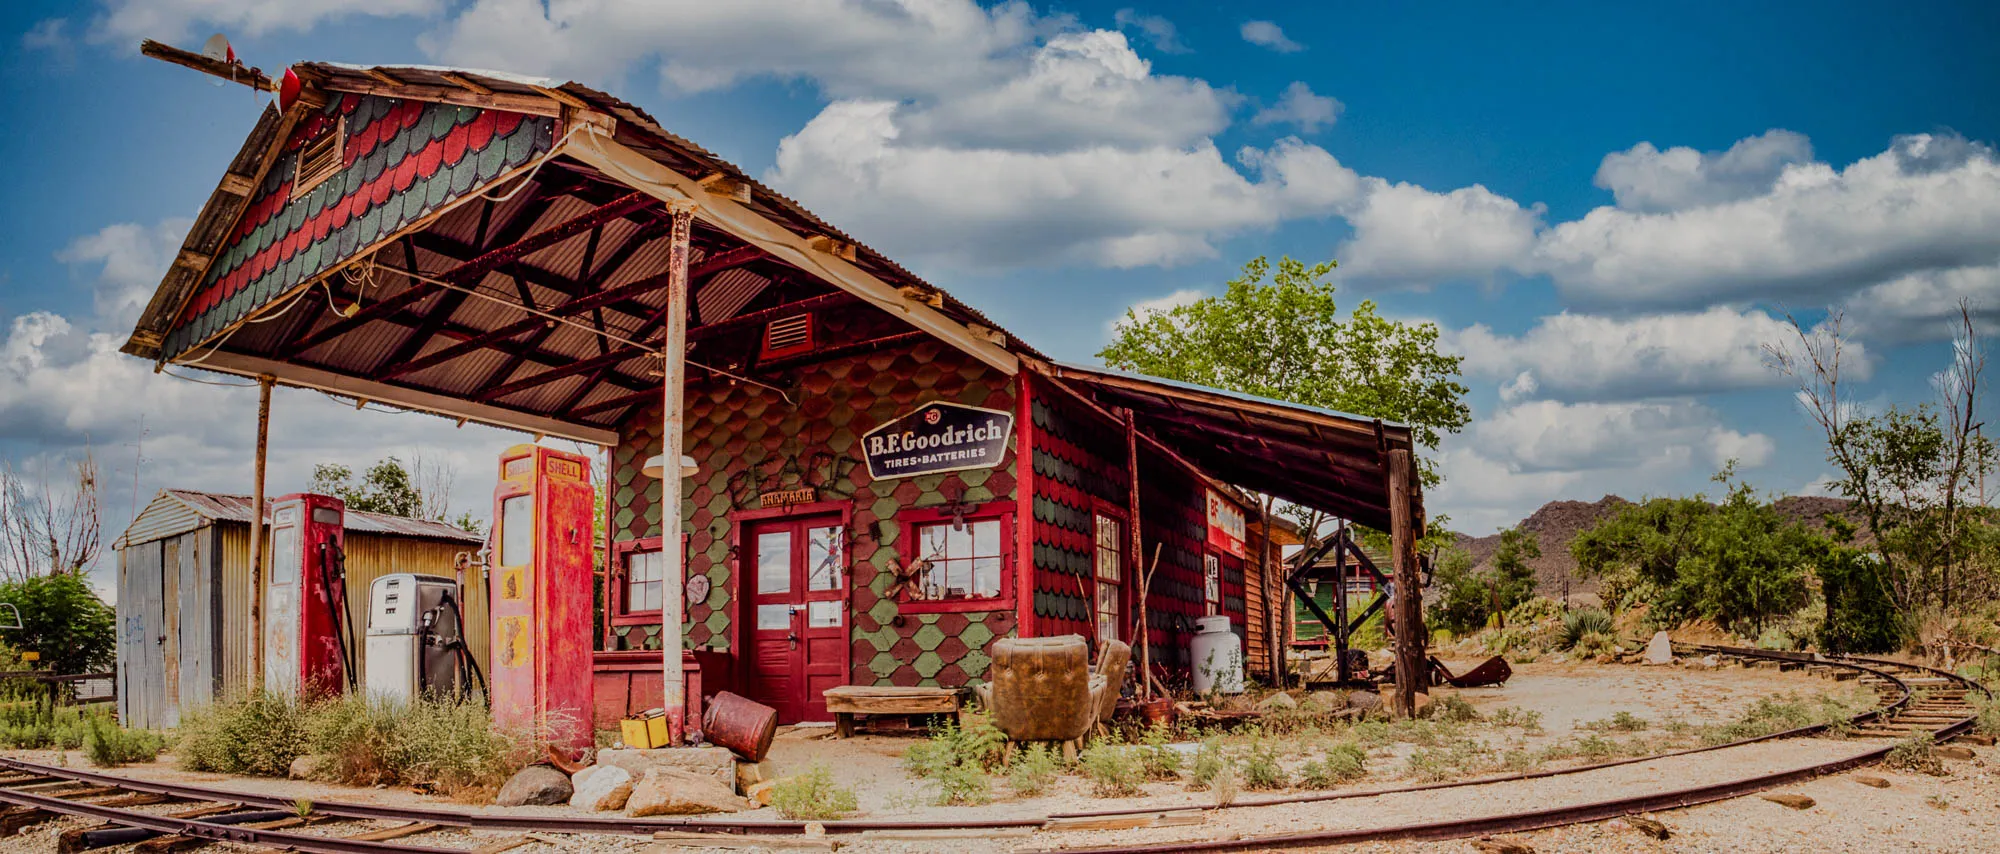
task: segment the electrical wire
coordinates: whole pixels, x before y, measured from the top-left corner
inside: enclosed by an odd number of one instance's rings
[[[499,197],[489,195],[490,191],[478,193],[477,197],[497,203],[504,203],[510,200],[531,184],[542,166],[554,159],[557,153],[585,124],[573,124],[560,140],[559,140],[522,176],[522,180],[511,190]]]

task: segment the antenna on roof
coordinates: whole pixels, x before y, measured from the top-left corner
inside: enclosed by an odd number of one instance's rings
[[[150,39],[142,41],[141,53],[146,56],[199,71],[219,79],[238,83],[260,91],[277,91],[277,84],[261,70],[244,65],[235,55],[226,38],[218,33],[207,40],[201,53],[195,53]]]

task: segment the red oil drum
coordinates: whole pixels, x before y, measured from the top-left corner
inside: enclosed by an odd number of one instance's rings
[[[767,754],[774,736],[777,723],[777,711],[773,708],[728,691],[716,693],[708,706],[703,723],[704,736],[709,743],[729,749],[745,761],[761,762]]]

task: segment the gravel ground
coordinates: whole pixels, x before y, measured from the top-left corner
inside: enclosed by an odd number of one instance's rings
[[[1932,778],[1866,769],[1893,782],[1888,790],[1863,787],[1844,774],[1788,788],[1819,801],[1813,809],[1796,811],[1753,797],[1659,815],[1676,833],[1661,843],[1614,822],[1535,832],[1517,839],[1545,852],[1650,851],[2000,851],[2000,782],[1992,771],[2000,752],[1984,747],[1973,762],[1953,762],[1950,777]],[[1203,825],[1113,832],[1041,833],[1029,838],[977,833],[949,841],[859,840],[841,850],[866,854],[899,854],[947,850],[966,854],[1140,843],[1171,851],[1183,842],[1338,828],[1360,828],[1507,813],[1525,804],[1547,807],[1588,802],[1706,780],[1721,780],[1805,765],[1868,750],[1876,742],[1795,739],[1544,779],[1342,801],[1249,808],[1210,814]],[[1490,740],[1542,742],[1569,734],[1576,725],[1625,711],[1652,721],[1683,720],[1695,724],[1733,719],[1763,695],[1852,690],[1814,677],[1760,671],[1533,664],[1520,666],[1509,685],[1462,692],[1482,712],[1510,706],[1541,712],[1545,735],[1489,732]],[[825,730],[804,729],[779,736],[771,757],[782,772],[822,760],[859,793],[863,817],[880,820],[1030,817],[1071,810],[1212,805],[1212,795],[1186,792],[1177,782],[1148,784],[1146,797],[1109,801],[1090,797],[1081,777],[1062,777],[1043,798],[1011,799],[1001,778],[994,778],[996,803],[978,808],[928,806],[928,785],[901,772],[899,759],[914,737],[863,736],[841,742],[817,737]],[[462,804],[401,791],[181,772],[165,762],[119,769],[124,774],[294,798],[439,806],[478,812],[574,814],[564,807],[514,809]],[[553,837],[515,850],[524,854],[637,851],[653,844],[639,837]],[[58,833],[89,822],[61,818],[0,842],[0,852],[53,851]],[[453,830],[428,833],[407,841],[430,846],[471,849],[520,834]],[[1394,787],[1403,748],[1378,750],[1359,789]],[[1348,850],[1395,852],[1475,851],[1468,841],[1351,846]],[[387,826],[388,822],[343,822],[292,831],[342,835]],[[53,752],[20,754],[31,761],[56,762]],[[186,809],[183,804],[140,808],[154,813]],[[747,819],[776,819],[769,809],[741,815]],[[81,764],[80,754],[70,753],[65,762]],[[225,845],[207,850],[250,850]]]

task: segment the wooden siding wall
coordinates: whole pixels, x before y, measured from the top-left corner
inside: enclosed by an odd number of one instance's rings
[[[973,504],[1014,499],[1015,455],[1011,448],[997,468],[874,481],[861,457],[860,435],[929,401],[942,400],[1007,411],[1014,410],[1014,379],[942,343],[927,341],[912,347],[806,365],[787,377],[797,406],[789,405],[775,393],[749,385],[689,385],[687,392],[687,452],[701,468],[684,486],[680,526],[688,535],[688,574],[709,576],[708,600],[690,605],[681,631],[688,650],[729,651],[732,645],[733,591],[729,511],[757,509],[759,494],[811,486],[819,501],[852,501],[853,515],[848,531],[849,684],[960,686],[985,676],[991,639],[1015,634],[1012,604],[989,611],[901,615],[893,589],[902,529],[894,517],[904,508],[941,506],[957,498]],[[618,542],[661,536],[660,481],[639,474],[640,462],[660,451],[660,414],[657,404],[628,418],[611,464],[611,529]],[[606,650],[657,649],[659,624],[611,626]],[[816,315],[817,322],[840,324],[843,315]],[[897,322],[878,313],[865,323]]]

